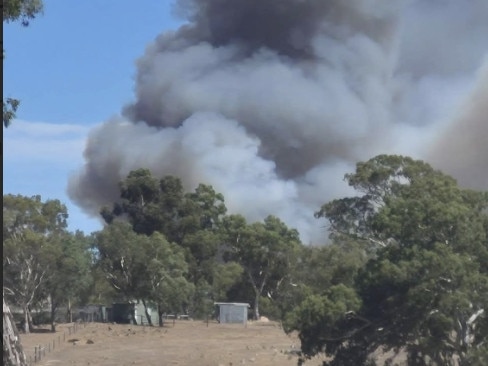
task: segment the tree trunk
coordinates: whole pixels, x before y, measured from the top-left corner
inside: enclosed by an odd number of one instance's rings
[[[162,309],[160,304],[158,304],[158,310],[159,326],[162,327],[163,327],[164,323],[163,320],[163,316]]]
[[[26,334],[30,333],[30,326],[29,311],[28,306],[24,306],[23,308],[23,312],[24,316],[23,325],[24,329],[23,330],[25,334]]]
[[[259,308],[260,292],[259,294],[256,290],[255,294],[254,307],[254,318],[255,320],[259,320],[260,318]]]
[[[56,310],[57,306],[52,299],[54,298],[51,295],[51,330],[52,332],[56,332],[55,315]]]
[[[68,303],[67,316],[67,322],[71,323],[72,321],[72,316],[71,303],[70,299],[68,299]]]
[[[136,308],[135,304],[132,304],[131,309],[131,315],[132,321],[134,325],[138,325],[136,317]]]
[[[153,326],[151,317],[148,311],[148,310],[145,300],[142,300],[143,305],[145,310],[145,314],[147,321],[149,325],[149,326]],[[142,324],[142,321],[141,322]]]
[[[3,366],[27,366],[27,361],[20,340],[19,334],[17,329],[12,315],[9,308],[5,302],[5,298],[3,301]]]
[[[267,280],[267,274],[265,274],[263,278],[259,287],[258,286],[255,280],[252,275],[252,273],[249,269],[247,272],[249,277],[250,282],[255,292],[254,309],[254,318],[255,320],[259,320],[260,316],[259,309],[259,302],[261,294],[262,293]]]
[[[33,328],[34,330],[34,325],[32,315],[32,310],[30,304],[29,304],[27,308],[27,315],[29,326],[29,332],[32,332]]]

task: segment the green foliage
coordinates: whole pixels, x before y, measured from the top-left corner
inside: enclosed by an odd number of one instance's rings
[[[214,283],[219,275],[217,268],[217,256],[221,242],[220,231],[221,221],[226,212],[223,196],[208,185],[201,184],[192,192],[184,192],[181,180],[177,177],[167,176],[159,180],[153,177],[149,169],[139,169],[129,173],[126,179],[120,183],[121,194],[119,202],[114,203],[111,208],[105,207],[100,213],[107,223],[114,223],[126,218],[135,233],[151,236],[157,233],[163,234],[169,242],[174,243],[181,249],[185,256],[185,260],[188,265],[188,270],[186,277],[193,285],[194,290],[190,291],[195,295],[188,306],[193,309],[204,309],[204,299],[215,299],[221,289],[220,284]]]
[[[3,100],[3,121],[4,127],[8,127],[13,119],[15,118],[16,114],[16,112],[20,103],[20,101],[16,99],[12,98],[8,98],[5,100]]]
[[[43,4],[42,0],[4,0],[2,6],[3,4],[3,21],[8,23],[21,20],[20,21],[23,26],[28,26],[30,20],[34,19],[38,14],[42,13],[43,9]]]
[[[229,216],[224,219],[223,225],[227,248],[225,257],[240,264],[246,276],[254,291],[254,316],[257,320],[260,316],[259,309],[259,300],[265,291],[271,297],[285,278],[289,276],[289,271],[293,266],[300,243],[298,232],[294,229],[289,229],[284,223],[274,216],[268,216],[263,223],[259,222],[248,225],[242,216]]]
[[[63,233],[52,239],[54,243],[49,260],[52,267],[52,273],[49,277],[45,289],[46,295],[50,296],[52,307],[51,311],[53,319],[50,320],[54,323],[54,312],[59,305],[63,304],[79,302],[82,295],[89,287],[92,281],[91,270],[91,256],[89,250],[89,242],[81,231],[76,233]]]
[[[42,0],[4,0],[2,5],[3,7],[3,22],[7,23],[21,20],[20,21],[23,26],[28,26],[30,20],[34,19],[39,13],[42,13],[43,8],[43,4]],[[20,101],[13,98],[7,98],[1,102],[3,102],[3,121],[4,127],[8,127],[13,119],[15,118]],[[3,50],[3,58],[5,58],[5,50]]]
[[[117,291],[123,300],[132,300],[136,299],[155,302],[169,311],[179,310],[183,302],[187,301],[192,292],[192,285],[186,281],[185,276],[188,270],[183,251],[179,246],[170,243],[159,233],[154,233],[150,236],[135,233],[130,224],[119,222],[113,222],[96,235],[96,248],[98,252],[98,264],[111,284]]]
[[[331,286],[342,284],[349,286],[353,285],[358,272],[364,265],[369,258],[361,243],[343,237],[337,239],[330,245],[319,247],[303,247],[300,266],[296,275],[296,281],[309,288],[315,293],[320,293]]]
[[[215,301],[225,302],[227,299],[227,294],[231,287],[239,281],[243,274],[243,268],[239,263],[230,261],[232,262],[220,263],[215,264],[215,269],[212,293],[213,291],[213,297]]]
[[[13,235],[3,241],[3,284],[7,296],[12,299],[13,303],[17,304],[26,310],[33,303],[41,291],[49,273],[48,253],[50,249],[49,242],[46,237],[30,230],[26,230],[22,233]]]
[[[294,312],[289,313],[284,323],[285,331],[298,330],[300,338],[302,342],[302,351],[307,355],[315,354],[320,352],[333,353],[341,346],[343,340],[348,338],[344,333],[342,328],[347,325],[351,334],[358,332],[364,327],[369,325],[369,322],[356,318],[355,313],[360,309],[361,301],[354,290],[341,284],[339,285],[330,287],[323,295],[312,295],[308,297],[303,302]]]
[[[146,246],[139,249],[145,251],[146,257],[148,259],[145,286],[140,289],[141,294],[139,296],[153,301],[169,312],[180,312],[183,305],[188,303],[194,291],[194,287],[185,277],[188,271],[188,266],[185,260],[184,252],[178,245],[170,243],[159,233],[153,233],[145,242]]]
[[[66,206],[58,200],[48,200],[42,203],[41,196],[25,197],[27,196],[7,194],[3,196],[3,236],[4,240],[16,234],[21,233],[26,230],[30,230],[45,235],[62,232],[67,228],[67,221],[68,215]]]
[[[153,178],[149,170],[145,169],[139,169],[135,171],[131,171],[126,179],[120,183],[121,201],[115,204],[112,210],[103,207],[101,214],[107,223],[111,223],[115,217],[124,215],[127,216],[132,225],[134,232],[142,234],[151,235],[154,231],[158,231],[162,232],[164,217],[160,211],[158,206],[160,195],[157,179]]]
[[[360,243],[342,238],[329,245],[320,247],[306,246],[299,247],[296,253],[296,258],[289,270],[287,278],[280,283],[272,298],[272,303],[275,307],[274,312],[277,318],[284,319],[288,313],[293,312],[309,295],[324,295],[329,288],[339,285],[344,285],[350,287],[354,284],[358,274],[369,258],[366,252]]]
[[[62,248],[68,244],[65,240],[68,214],[65,206],[58,200],[48,200],[43,202],[40,196],[27,197],[19,195],[3,195],[3,249],[4,253],[3,264],[3,284],[7,297],[23,309],[25,316],[25,332],[29,331],[28,317],[29,307],[51,292],[51,288],[58,277],[61,263],[68,259],[69,254]]]
[[[116,289],[111,285],[107,279],[105,274],[98,263],[92,263],[91,268],[91,272],[90,281],[87,287],[80,292],[79,297],[79,304],[110,304],[116,299],[118,295]]]
[[[302,350],[307,357],[323,351],[333,358],[327,365],[363,364],[375,362],[374,353],[377,349],[407,352],[409,365],[451,365],[457,358],[462,365],[483,363],[488,355],[486,351],[488,288],[487,192],[477,192],[461,189],[451,177],[433,169],[428,164],[406,157],[381,155],[358,165],[355,173],[346,175],[347,182],[363,195],[339,199],[324,205],[315,215],[329,220],[332,240],[337,249],[331,250],[328,262],[341,257],[336,251],[344,240],[361,245],[364,256],[345,266],[351,271],[344,278],[333,279],[342,271],[324,271],[320,275],[326,287],[332,285],[324,295],[310,295],[287,319],[287,331],[298,330],[302,341]],[[337,286],[337,281],[343,283],[351,297],[334,298],[329,291]],[[341,268],[337,262],[332,268]]]
[[[194,192],[185,193],[180,179],[172,176],[166,176],[159,180],[153,177],[149,169],[139,169],[130,172],[127,178],[120,183],[120,201],[114,204],[112,208],[106,207],[102,209],[101,214],[107,223],[111,223],[116,217],[127,217],[135,232],[142,234],[150,235],[156,231],[163,233],[171,242],[182,243],[186,235],[194,233],[200,230],[212,230],[219,224],[221,217],[226,211],[223,196],[215,191],[211,186],[202,184],[197,187]]]

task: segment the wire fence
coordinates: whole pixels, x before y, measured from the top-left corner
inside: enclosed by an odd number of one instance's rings
[[[28,360],[29,366],[39,362],[48,354],[59,348],[67,342],[76,342],[76,340],[70,339],[70,336],[76,333],[80,330],[86,328],[86,322],[79,323],[75,323],[67,328],[62,334],[58,334],[57,336],[47,343],[34,346],[34,354],[28,354]]]

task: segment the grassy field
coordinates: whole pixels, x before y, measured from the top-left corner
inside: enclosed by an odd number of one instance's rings
[[[298,358],[296,354],[300,347],[299,340],[293,335],[286,335],[278,324],[273,322],[249,322],[247,326],[235,324],[224,324],[179,320],[174,323],[169,321],[164,327],[155,327],[99,323],[88,323],[84,326],[79,324],[75,333],[72,324],[59,325],[56,333],[44,332],[39,328],[36,333],[20,336],[26,353],[33,361],[35,347],[41,344],[46,354],[35,365],[88,365],[113,366],[138,365],[159,366],[163,365],[232,366],[247,364],[267,366],[273,365],[296,366]],[[320,365],[323,359],[317,358],[306,362],[305,366]]]

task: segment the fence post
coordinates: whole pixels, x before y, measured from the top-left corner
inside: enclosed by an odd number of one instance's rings
[[[38,348],[39,347],[35,346],[34,361],[36,364],[37,362],[37,356]]]

